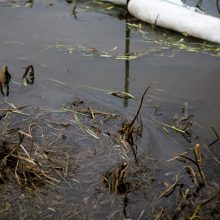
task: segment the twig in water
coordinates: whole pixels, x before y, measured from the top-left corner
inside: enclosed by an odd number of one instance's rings
[[[129,126],[132,127],[137,119],[137,117],[138,117],[143,104],[144,98],[146,94],[150,88],[152,84],[152,82],[147,88],[142,96],[141,101],[139,105],[139,107],[135,116],[131,123],[130,122]]]
[[[217,195],[214,196],[206,200],[202,203],[197,206],[196,207],[193,212],[190,218],[188,219],[191,220],[197,219],[197,214],[202,207],[217,197]]]
[[[131,122],[130,123],[126,121],[124,123],[123,121],[122,128],[118,131],[120,131],[121,135],[122,138],[126,138],[125,139],[129,144],[131,148],[132,152],[133,153],[136,164],[138,165],[137,154],[137,144],[135,144],[134,140],[134,136],[132,135],[136,134],[138,138],[142,136],[143,126],[140,116],[139,118],[139,115],[143,104],[144,98],[149,89],[152,84],[152,82],[146,89],[141,98],[141,100],[135,116]],[[134,126],[135,122],[137,122],[138,125],[138,119],[140,118],[139,125],[136,129]]]
[[[176,155],[187,160],[193,163],[197,168],[199,174],[198,174],[200,182],[199,181],[199,186],[203,186],[206,185],[205,177],[201,167],[200,164],[203,160],[201,154],[199,159],[198,157],[198,153],[197,148],[201,145],[196,145],[195,149],[194,147],[193,149],[195,160],[194,160],[187,156],[182,154],[178,154]]]
[[[213,125],[210,126],[216,137],[217,138],[208,145],[209,147],[213,145],[214,144],[219,141],[220,138],[219,135],[215,129]]]
[[[176,180],[175,180],[174,184],[173,184],[167,188],[164,192],[160,194],[159,199],[161,199],[163,197],[167,197],[173,193],[177,185],[179,177],[178,179],[178,176],[176,176]]]
[[[164,220],[162,219],[172,220],[172,219],[168,213],[167,208],[168,207],[164,207],[157,217],[156,216],[155,220]]]
[[[193,168],[189,166],[184,167],[186,168],[186,171],[189,175],[192,180],[192,182],[196,184],[197,186],[198,184],[196,177],[195,172]]]

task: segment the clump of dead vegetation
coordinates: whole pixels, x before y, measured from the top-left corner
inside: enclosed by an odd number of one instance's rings
[[[27,132],[18,128],[17,131],[18,139],[17,143],[1,140],[0,146],[1,150],[0,155],[0,182],[7,184],[7,182],[12,182],[17,183],[18,186],[23,189],[27,188],[31,189],[38,190],[38,188],[49,184],[49,185],[53,186],[55,184],[60,182],[60,176],[66,176],[67,167],[62,163],[57,158],[59,154],[56,155],[56,152],[46,149],[42,146],[38,145],[34,140],[32,133],[32,128],[37,125],[36,123],[29,126],[29,131]]]
[[[12,127],[8,124],[9,128],[6,132],[3,128],[0,134],[1,135],[0,144],[0,183],[6,183],[10,181],[16,182],[22,189],[27,188],[31,188],[37,190],[38,187],[48,184],[52,185],[59,182],[59,178],[56,178],[58,170],[66,169],[61,166],[55,165],[53,162],[52,156],[49,151],[44,150],[44,147],[37,144],[37,142],[33,136],[32,129],[35,127],[41,128],[37,123],[32,123],[26,129],[29,131],[25,131],[18,127]],[[9,95],[9,83],[12,75],[8,71],[8,67],[4,65],[0,73],[0,87],[2,95],[7,96]],[[23,115],[28,117],[30,115],[21,111],[28,106],[17,107],[11,103],[6,103],[11,107],[7,108],[0,109],[1,114],[0,116],[0,120],[4,120],[7,121],[7,117],[12,114]],[[26,86],[34,83],[35,73],[33,65],[28,65],[25,69],[22,79],[23,84]],[[6,134],[14,139],[5,139]],[[18,138],[14,138],[15,135]]]
[[[78,131],[83,139],[89,138],[88,145],[91,144],[90,140],[96,140],[91,143],[100,143],[107,139],[106,144],[115,143],[109,146],[104,145],[104,149],[115,148],[110,151],[115,150],[118,154],[112,165],[102,169],[102,174],[100,179],[95,180],[97,184],[104,186],[105,196],[109,194],[109,202],[114,203],[111,198],[119,196],[123,197],[123,213],[125,218],[129,218],[129,208],[130,194],[134,197],[136,192],[146,194],[146,202],[152,201],[150,205],[144,207],[140,213],[139,218],[168,219],[201,219],[205,216],[219,218],[219,204],[220,198],[219,184],[210,182],[208,173],[210,156],[207,156],[201,144],[197,144],[185,152],[177,154],[171,159],[167,161],[161,161],[151,158],[142,158],[138,155],[144,128],[141,116],[141,112],[146,95],[151,85],[145,90],[137,106],[137,110],[132,120],[121,116],[118,112],[108,112],[77,97],[67,104],[57,109],[38,109],[38,116],[26,111],[27,106],[18,107],[11,103],[7,104],[11,107],[0,109],[0,123],[10,121],[5,128],[0,130],[0,184],[5,185],[9,183],[15,184],[20,189],[38,192],[44,187],[48,186],[52,187],[62,182],[68,183],[68,176],[73,174],[70,165],[75,153],[59,152],[63,149],[62,140],[68,139],[68,135],[75,137]],[[172,124],[160,122],[161,126],[183,135],[184,139],[189,143],[184,135],[192,136],[193,116],[187,113],[183,116],[179,115],[173,119]],[[35,75],[33,66],[29,65],[26,69],[23,79],[24,85],[31,84]],[[129,94],[111,91],[106,94],[119,98],[135,98]],[[77,177],[74,181],[81,185],[80,181],[89,181],[82,179],[94,174],[93,166],[86,173],[78,182]],[[212,148],[219,140],[217,131],[212,129],[216,137],[207,147]],[[83,158],[77,158],[83,166],[89,153],[85,153]],[[103,148],[102,159],[112,160]],[[61,142],[58,150],[54,145],[54,137]],[[91,155],[91,160],[99,153],[96,147]],[[18,124],[13,123],[13,119],[22,116]],[[169,167],[169,163],[175,163],[176,171]],[[217,158],[212,157],[215,163],[219,166]],[[96,193],[88,191],[89,197]],[[90,145],[85,151],[91,151]],[[92,184],[91,189],[95,190]],[[187,112],[187,106],[184,111]]]
[[[130,146],[134,160],[134,164],[125,162],[112,169],[107,170],[103,177],[103,182],[111,194],[114,193],[122,194],[127,202],[124,206],[123,212],[125,217],[128,217],[126,211],[129,194],[135,191],[139,191],[146,188],[150,188],[156,191],[148,191],[150,197],[152,195],[152,205],[143,209],[140,215],[156,219],[188,219],[192,220],[197,219],[202,219],[205,215],[217,219],[220,215],[219,209],[220,195],[218,183],[209,181],[205,174],[209,170],[212,162],[219,164],[218,160],[211,152],[210,146],[218,142],[219,138],[217,131],[211,127],[216,137],[216,139],[206,146],[202,147],[199,143],[184,153],[176,154],[174,158],[163,162],[164,172],[161,176],[157,175],[157,169],[153,167],[147,171],[143,162],[139,163],[137,152],[139,141],[142,137],[143,127],[140,114],[144,98],[150,87],[148,86],[141,98],[136,115],[129,123],[128,119],[122,122],[122,126],[119,131],[121,136],[115,138],[122,147],[126,145]],[[176,132],[181,134],[188,143],[191,143],[192,135],[191,127],[193,126],[193,115],[188,115],[187,105],[181,113],[187,112],[184,116],[177,116],[173,121],[173,125],[166,124],[161,122],[162,126],[171,129]],[[174,161],[179,170],[172,171],[167,164]],[[167,182],[163,174],[170,173],[172,177],[171,183]],[[203,149],[212,154],[208,155],[204,153]],[[151,212],[152,215],[144,214]],[[149,161],[144,162],[149,164]],[[135,163],[136,168],[133,167]],[[138,178],[134,176],[139,176]],[[158,188],[160,192],[158,193]]]
[[[159,212],[155,215],[157,219],[188,219],[192,220],[196,219],[211,218],[215,219],[219,218],[220,214],[219,209],[220,196],[219,185],[216,183],[210,182],[208,178],[205,174],[204,169],[208,170],[208,163],[205,167],[205,156],[203,153],[202,147],[197,143],[196,146],[181,154],[178,154],[173,158],[166,162],[170,162],[176,160],[183,164],[183,166],[180,165],[179,171],[175,173],[175,177],[173,183],[163,182],[165,190],[158,195],[154,201],[155,208],[159,205],[159,204],[163,206]],[[171,202],[175,199],[175,203]],[[167,201],[166,205],[163,204]],[[206,163],[208,162],[206,159]]]

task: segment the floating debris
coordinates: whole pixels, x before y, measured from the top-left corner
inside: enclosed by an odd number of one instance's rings
[[[47,206],[45,213],[53,213],[57,215],[61,202],[65,207],[65,212],[61,215],[66,217],[66,210],[73,210],[67,205],[74,200],[78,206],[77,210],[94,207],[100,211],[104,205],[112,204],[112,208],[108,209],[108,216],[115,216],[119,213],[130,219],[134,214],[129,212],[131,206],[137,209],[135,217],[161,219],[194,219],[203,216],[217,218],[220,214],[217,210],[219,202],[219,184],[210,182],[208,173],[210,156],[205,153],[204,148],[199,143],[185,152],[177,154],[168,162],[137,154],[137,150],[143,150],[139,140],[142,138],[143,128],[141,117],[143,111],[144,99],[151,85],[145,90],[138,105],[133,120],[123,119],[126,116],[97,107],[97,103],[88,102],[76,96],[68,103],[57,109],[47,109],[39,108],[36,112],[26,107],[19,107],[12,103],[7,103],[8,107],[0,110],[6,115],[0,123],[7,122],[7,127],[0,129],[0,186],[8,187],[13,186],[13,194],[22,189],[22,193],[30,192],[43,200],[40,204],[39,216],[43,216],[40,207],[48,201],[43,199],[45,194],[50,196],[54,189],[56,193],[63,192],[62,187],[70,193],[70,197],[65,194],[65,198],[56,194],[55,202]],[[15,201],[9,200],[6,193],[0,191],[5,196],[0,213],[7,214],[15,211],[15,207],[21,200]],[[185,104],[185,114],[178,113],[174,120],[183,130],[190,121],[186,120],[190,115]],[[144,195],[144,200],[151,205],[132,205],[139,194]],[[28,201],[35,199],[28,194]],[[34,207],[39,206],[39,201],[35,201]],[[88,213],[95,218],[97,213]],[[174,162],[174,166],[168,166]],[[27,202],[27,198],[21,199]],[[15,117],[18,122],[14,123]],[[77,200],[80,193],[79,199],[82,203]],[[112,213],[113,208],[117,210]],[[21,117],[19,121],[16,117]],[[29,213],[26,208],[25,213]]]
[[[8,69],[7,65],[4,65],[0,71],[0,86],[1,94],[4,96],[9,96],[9,84],[11,79],[11,75],[8,71]]]
[[[31,85],[34,84],[35,74],[34,68],[33,65],[28,65],[26,68],[24,75],[23,73],[22,81],[25,87],[26,86],[29,84]]]
[[[43,186],[48,183],[54,185],[54,183],[60,182],[58,179],[51,175],[56,167],[51,164],[50,168],[41,164],[43,163],[39,161],[44,160],[50,155],[46,156],[44,153],[40,153],[39,149],[37,149],[39,146],[32,144],[32,151],[38,152],[38,156],[34,155],[31,155],[31,151],[24,147],[23,141],[25,136],[32,139],[32,135],[22,131],[19,131],[18,134],[19,138],[19,142],[13,145],[7,142],[2,142],[1,145],[0,161],[1,179],[2,182],[5,183],[12,177],[16,180],[18,185],[23,189],[27,187],[28,188],[32,188],[36,190],[39,186]]]
[[[128,164],[124,163],[121,165],[113,171],[106,171],[106,172],[103,179],[103,183],[105,183],[108,188],[110,193],[116,192],[120,194],[127,192],[129,187],[129,183],[125,183],[124,181],[127,167],[127,165]]]
[[[89,86],[83,85],[79,85],[81,86],[89,89],[93,89],[94,90],[103,92],[109,95],[112,95],[119,98],[128,99],[135,99],[135,97],[131,94],[126,92],[120,91],[109,90],[105,89],[97,88]]]

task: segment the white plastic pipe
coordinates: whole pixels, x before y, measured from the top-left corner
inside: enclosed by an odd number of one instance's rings
[[[194,37],[199,38],[217,43],[220,43],[220,19],[206,14],[195,11],[194,8],[179,4],[175,4],[173,0],[170,2],[166,0],[130,0],[128,5],[128,9],[129,13],[143,21],[155,25],[172,30],[182,33],[184,33]]]
[[[109,2],[120,5],[126,5],[126,0],[104,0],[102,1]]]
[[[122,5],[126,5],[127,4],[127,0],[103,0],[103,1],[112,3]],[[180,0],[165,0],[171,2],[175,4],[184,5],[184,3]]]
[[[206,40],[220,44],[220,19],[197,11],[194,7],[187,6],[180,0],[129,0],[128,7],[129,13],[143,21],[151,24],[182,33],[198,38]],[[110,2],[123,5],[126,5],[127,0],[103,0]]]

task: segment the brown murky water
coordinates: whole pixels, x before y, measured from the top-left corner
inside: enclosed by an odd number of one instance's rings
[[[218,45],[183,36],[183,35],[152,27],[137,21],[132,18],[123,18],[125,12],[123,8],[95,2],[81,1],[77,5],[75,17],[73,11],[75,2],[69,4],[64,1],[42,1],[26,4],[26,1],[0,1],[0,65],[6,64],[12,76],[10,84],[10,93],[8,97],[1,96],[0,105],[2,109],[8,107],[11,102],[16,106],[26,106],[33,115],[32,119],[26,119],[21,116],[9,118],[12,124],[19,125],[23,122],[36,121],[44,128],[45,118],[34,113],[39,110],[42,114],[42,109],[59,109],[70,104],[76,96],[81,98],[87,106],[104,111],[116,112],[130,119],[134,117],[140,98],[147,86],[153,82],[149,92],[146,97],[141,112],[143,127],[143,135],[137,153],[139,169],[133,163],[133,159],[127,160],[119,150],[120,146],[104,134],[99,142],[93,137],[84,134],[76,125],[72,128],[66,130],[54,128],[47,133],[50,140],[55,138],[53,144],[55,149],[74,155],[74,162],[71,168],[72,173],[67,185],[63,180],[63,186],[51,189],[36,198],[32,195],[18,190],[13,193],[9,201],[10,188],[2,186],[0,191],[5,193],[1,206],[9,204],[10,208],[0,210],[0,219],[12,219],[16,212],[16,218],[36,219],[154,219],[159,208],[168,206],[174,197],[168,198],[160,204],[158,210],[152,208],[155,195],[162,191],[161,180],[173,183],[178,169],[177,163],[165,165],[164,160],[172,158],[175,153],[182,153],[199,142],[204,148],[204,154],[210,155],[207,146],[215,137],[209,125],[214,125],[215,131],[220,131],[219,75],[220,63],[220,49]],[[108,188],[102,183],[102,179],[106,172],[119,166],[124,161],[130,164],[126,180],[130,185],[130,191],[122,194],[109,194]],[[182,117],[181,108],[188,115],[193,115],[193,133],[190,141],[163,124]],[[103,134],[114,133],[120,128],[122,122],[118,119],[102,124],[98,119],[94,122],[102,128]],[[35,71],[35,79],[33,85],[24,86],[21,80],[25,66],[33,64]],[[219,167],[211,158],[211,163],[208,159],[210,167],[206,168],[211,183],[218,182]],[[96,89],[101,89],[127,92],[135,96],[135,100],[122,99],[109,95],[105,91]],[[72,123],[72,115],[63,115],[56,113],[48,113],[50,120]],[[204,1],[202,7],[213,15],[220,17],[215,6],[215,1]],[[219,159],[217,149],[219,143],[214,144],[214,153]],[[5,121],[1,120],[1,127],[9,126]],[[150,185],[156,178],[156,184]],[[61,135],[65,135],[64,139],[60,139]]]

